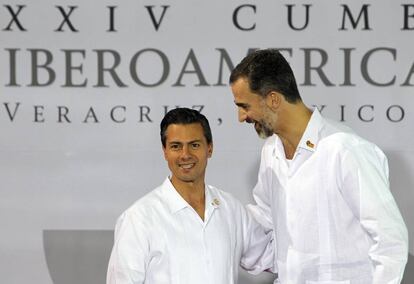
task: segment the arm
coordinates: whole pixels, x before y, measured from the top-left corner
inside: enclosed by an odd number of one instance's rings
[[[371,247],[369,251],[369,257],[372,261],[373,277],[373,283],[377,284],[381,283],[396,284],[401,282],[408,255],[408,235],[407,230],[401,215],[389,189],[388,172],[388,166],[386,158],[382,151],[372,144],[362,143],[361,145],[357,145],[345,153],[342,162],[342,189],[344,197],[372,241]]]
[[[243,268],[252,274],[258,274],[263,271],[267,270],[268,271],[275,272],[274,265],[274,252],[275,248],[274,239],[274,235],[272,230],[267,229],[257,222],[253,217],[244,207],[240,205],[240,213],[242,217],[243,241],[243,249],[240,263]]]
[[[277,269],[275,263],[275,252],[276,248],[275,243],[275,235],[273,229],[273,224],[271,212],[271,197],[269,193],[268,181],[266,177],[266,152],[265,147],[262,150],[260,167],[258,177],[258,181],[253,191],[253,196],[256,203],[247,205],[247,210],[242,208],[243,223],[244,249],[241,262],[242,263],[242,267],[252,274],[257,274],[265,270],[276,273]]]
[[[146,231],[140,223],[127,212],[126,212],[121,215],[116,224],[115,231],[114,245],[112,251],[108,267],[107,276],[107,284],[139,284],[144,283],[146,270],[146,266],[148,251],[148,244],[147,239],[144,233]],[[139,234],[136,232],[144,232]]]
[[[266,228],[269,229],[273,229],[273,222],[272,218],[271,205],[272,199],[270,182],[267,176],[268,176],[271,169],[266,165],[270,162],[267,161],[268,157],[268,153],[266,153],[266,147],[264,146],[261,153],[261,158],[260,165],[257,182],[253,190],[253,197],[256,203],[257,204],[248,204],[247,208],[256,220]]]

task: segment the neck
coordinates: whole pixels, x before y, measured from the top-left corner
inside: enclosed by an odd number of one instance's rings
[[[305,106],[302,101],[296,104],[289,104],[285,111],[279,116],[284,118],[283,121],[282,126],[277,134],[280,138],[282,142],[284,147],[285,153],[287,159],[292,159],[299,143],[304,133],[312,115],[312,111]]]
[[[205,185],[204,180],[199,182],[187,182],[179,181],[172,176],[171,181],[173,185],[176,190],[187,203],[195,210],[202,220],[204,220],[205,204]]]
[[[204,183],[200,184],[196,184],[192,182],[177,184],[173,182],[172,182],[178,193],[187,201],[189,200],[187,199],[199,199],[204,198],[205,192],[205,187]]]

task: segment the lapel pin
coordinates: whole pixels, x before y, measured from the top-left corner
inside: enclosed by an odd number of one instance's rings
[[[307,146],[311,148],[314,148],[314,144],[309,140],[307,140],[306,143]]]

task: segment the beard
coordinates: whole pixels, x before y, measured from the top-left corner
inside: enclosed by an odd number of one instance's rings
[[[271,113],[263,101],[261,107],[262,117],[260,120],[256,120],[252,119],[249,117],[247,117],[246,122],[249,123],[254,123],[254,127],[257,133],[260,138],[265,139],[273,135],[274,133],[272,125],[272,122],[274,122],[276,118],[274,113]]]
[[[265,139],[273,135],[273,131],[266,121],[262,120],[260,122],[258,121],[254,122],[254,127],[257,133],[260,138]]]

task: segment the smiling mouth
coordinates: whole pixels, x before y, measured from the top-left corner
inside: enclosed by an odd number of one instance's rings
[[[195,163],[190,163],[192,164],[183,164],[179,165],[179,167],[185,169],[185,170],[193,168],[195,165]]]

